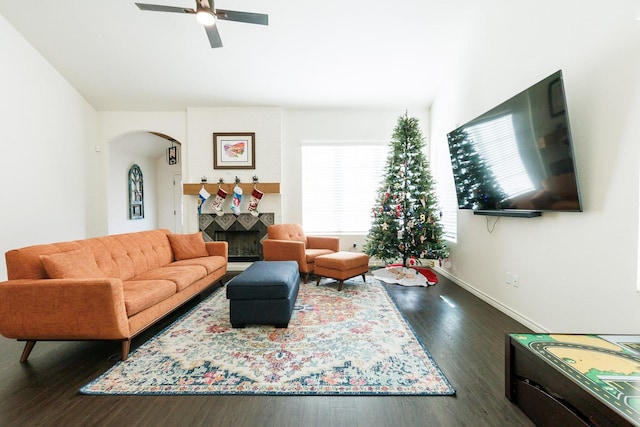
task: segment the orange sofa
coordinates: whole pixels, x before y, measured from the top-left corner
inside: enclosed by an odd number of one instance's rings
[[[6,258],[8,280],[0,283],[0,335],[26,342],[20,361],[25,362],[36,342],[46,340],[121,340],[121,354],[123,361],[128,357],[131,339],[167,314],[221,279],[226,274],[228,258],[227,242],[204,242],[201,233],[187,234],[172,234],[166,229],[161,229],[34,246],[7,251]]]

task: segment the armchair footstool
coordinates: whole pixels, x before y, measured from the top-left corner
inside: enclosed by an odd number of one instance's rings
[[[317,285],[319,285],[322,277],[327,277],[339,280],[338,291],[342,289],[344,280],[360,275],[365,279],[365,275],[368,271],[369,256],[365,254],[352,252],[342,251],[330,254],[318,256],[315,261],[315,273],[317,277]]]

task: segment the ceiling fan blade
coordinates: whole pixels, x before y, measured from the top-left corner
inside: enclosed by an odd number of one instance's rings
[[[247,23],[257,24],[264,25],[268,25],[268,15],[264,14],[244,12],[228,10],[216,9],[215,14],[218,19],[225,20]]]
[[[221,47],[223,46],[217,27],[217,25],[213,25],[211,26],[206,26],[204,27],[208,37],[211,47],[212,48],[216,48]]]
[[[178,7],[158,5],[152,4],[139,3],[135,3],[140,10],[151,11],[169,12],[195,14],[196,12],[194,9]]]

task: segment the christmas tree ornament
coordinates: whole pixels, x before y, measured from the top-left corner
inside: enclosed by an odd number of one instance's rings
[[[249,213],[253,216],[256,217],[260,214],[259,213],[257,209],[259,203],[264,194],[264,193],[260,191],[256,188],[254,186],[251,196],[248,208]]]

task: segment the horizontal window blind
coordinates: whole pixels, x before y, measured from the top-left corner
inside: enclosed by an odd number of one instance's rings
[[[388,142],[302,142],[302,220],[305,231],[309,233],[360,234],[368,233],[371,222],[371,211],[383,176],[388,150]]]

